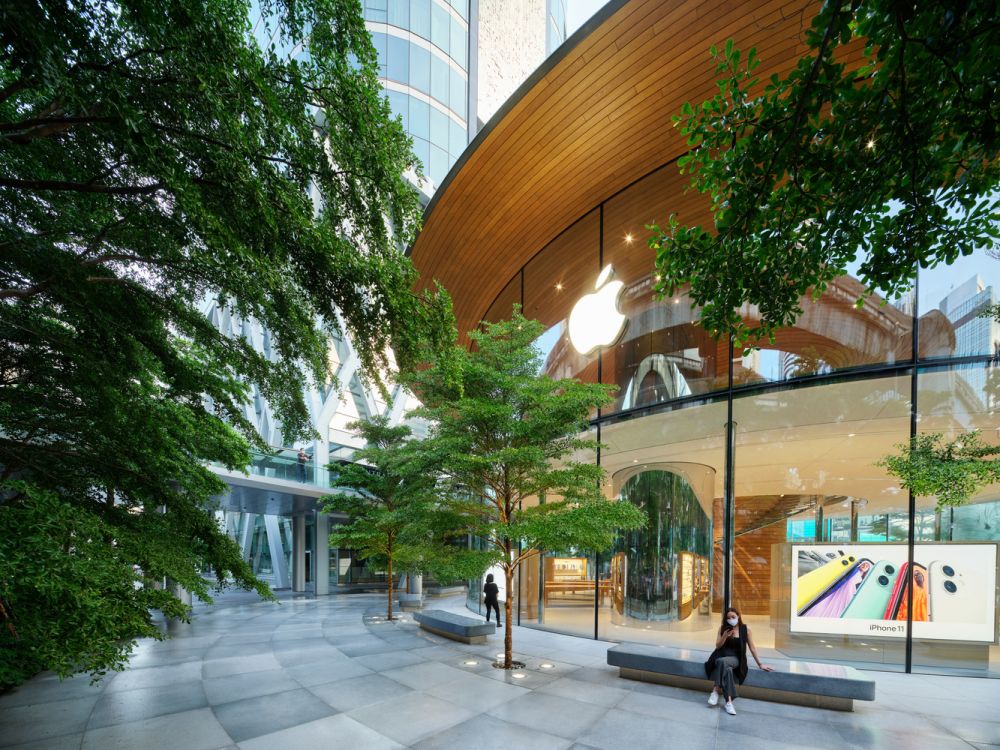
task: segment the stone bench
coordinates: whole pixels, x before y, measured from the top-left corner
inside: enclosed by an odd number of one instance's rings
[[[847,711],[853,711],[853,700],[873,701],[875,697],[875,682],[854,668],[833,664],[824,664],[799,661],[776,661],[768,660],[764,662],[775,669],[773,673],[751,668],[743,685],[739,686],[739,696]],[[620,668],[620,677],[710,692],[713,683],[705,677],[704,666],[711,652],[661,647],[641,644],[623,643],[610,648],[607,653],[607,664]]]
[[[487,642],[487,636],[495,633],[497,624],[442,610],[429,610],[414,614],[414,620],[418,622],[423,629],[448,638],[472,644],[482,644]]]

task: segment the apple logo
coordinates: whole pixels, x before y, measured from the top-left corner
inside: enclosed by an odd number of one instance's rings
[[[587,355],[600,346],[609,346],[616,342],[624,330],[627,319],[618,309],[617,303],[624,286],[622,281],[608,281],[613,275],[612,265],[606,265],[596,280],[594,293],[585,295],[576,302],[569,316],[568,329],[570,340],[574,347],[580,354]]]

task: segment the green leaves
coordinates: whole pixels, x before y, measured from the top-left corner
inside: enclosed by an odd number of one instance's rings
[[[209,596],[199,571],[266,593],[207,509],[226,486],[204,467],[209,461],[239,469],[249,464],[249,442],[266,449],[244,414],[255,392],[272,405],[289,441],[311,432],[303,391],[308,384],[327,385],[330,336],[343,330],[352,337],[365,371],[374,381],[395,362],[409,367],[427,351],[454,342],[450,303],[443,291],[414,295],[415,271],[400,251],[417,229],[420,213],[417,195],[401,176],[413,160],[408,139],[391,114],[377,77],[376,57],[356,0],[272,1],[254,4],[283,54],[272,54],[250,36],[251,3],[240,0],[102,3],[29,0],[5,7],[0,39],[0,480],[17,478],[81,515],[72,523],[93,524],[112,551],[89,553],[104,566],[121,565],[125,581],[137,563],[151,579],[168,575],[198,595]],[[80,651],[82,640],[59,636],[7,674],[28,674],[35,667],[102,669],[119,665],[122,644],[148,631],[130,614],[120,628],[88,629],[92,651]],[[90,592],[96,618],[102,605],[182,612],[168,594],[131,593],[116,582],[113,593]],[[257,322],[268,330],[269,356],[258,353],[245,338],[224,336],[202,312],[217,302],[217,313]],[[63,561],[42,555],[16,559],[39,570],[9,569],[0,579],[0,599],[24,602],[30,580]],[[36,502],[24,487],[0,499],[0,515]],[[54,570],[49,580],[74,598],[76,581]],[[11,523],[12,540],[31,550],[34,540]]]
[[[991,2],[971,2],[956,10],[937,4],[921,4],[903,16],[891,2],[822,5],[807,34],[811,49],[787,76],[772,75],[762,92],[753,73],[759,58],[751,49],[743,61],[731,40],[721,54],[714,47],[720,91],[699,106],[685,103],[675,121],[691,150],[678,161],[682,173],[691,175],[690,187],[710,197],[714,227],[681,226],[674,217],[666,227],[654,227],[649,246],[657,252],[658,292],[666,297],[683,287],[700,310],[701,325],[718,336],[734,335],[738,346],[766,338],[801,315],[800,300],[807,294],[819,294],[857,258],[860,278],[870,291],[891,299],[907,292],[918,265],[929,267],[993,245],[1000,231],[1000,128],[1000,102],[995,94],[995,60],[1000,52],[1000,36]],[[869,59],[857,68],[845,67],[843,46],[863,38],[869,43]],[[748,323],[737,311],[747,304],[757,306],[760,322]]]
[[[469,334],[474,344],[471,350],[457,349],[449,360],[458,362],[457,369],[442,368],[438,361],[408,377],[408,383],[426,404],[414,413],[431,421],[430,433],[419,449],[444,477],[439,491],[469,532],[487,538],[512,569],[518,562],[511,552],[520,546],[527,552],[576,546],[601,549],[611,545],[616,528],[633,528],[640,520],[627,505],[606,501],[600,488],[604,472],[592,461],[576,459],[596,449],[597,443],[579,436],[587,427],[591,410],[610,401],[611,386],[550,379],[541,373],[541,358],[534,344],[543,331],[539,322],[525,319],[516,306],[511,320],[486,324]]]
[[[406,375],[406,382],[425,404],[413,413],[430,421],[429,436],[418,445],[429,472],[441,477],[436,491],[447,527],[484,539],[489,551],[469,554],[463,562],[467,574],[481,575],[492,563],[504,569],[508,591],[519,563],[545,551],[575,547],[601,551],[612,545],[617,530],[641,527],[645,519],[632,504],[607,501],[600,490],[604,471],[591,459],[598,443],[579,436],[587,429],[590,411],[610,402],[613,386],[581,383],[573,379],[553,380],[542,373],[542,358],[534,343],[544,331],[540,322],[526,319],[516,304],[510,320],[484,324],[469,334],[471,349],[457,347],[431,359],[427,368]],[[512,656],[511,598],[507,599],[504,665],[510,669]]]
[[[901,486],[919,496],[937,497],[937,509],[962,505],[981,489],[1000,481],[1000,447],[984,443],[977,430],[943,443],[941,433],[918,435],[909,443],[896,446],[900,453],[882,458],[875,464],[887,469],[888,473],[899,479]]]

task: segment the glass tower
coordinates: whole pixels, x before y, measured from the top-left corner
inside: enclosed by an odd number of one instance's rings
[[[440,185],[451,166],[466,147],[469,139],[470,0],[364,0],[364,16],[378,54],[380,76],[383,80],[393,112],[401,118],[405,129],[413,139],[413,149],[430,183],[428,193]]]

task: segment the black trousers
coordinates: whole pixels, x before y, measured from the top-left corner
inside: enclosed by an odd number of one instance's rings
[[[486,614],[486,621],[489,622],[490,618],[491,610],[495,610],[496,614],[496,622],[498,626],[501,624],[500,613],[498,602],[494,601],[486,600],[485,603],[487,611]]]
[[[738,668],[740,661],[738,657],[734,656],[723,656],[716,660],[712,679],[715,686],[721,689],[724,698],[728,699],[737,697],[737,683],[734,670]]]

